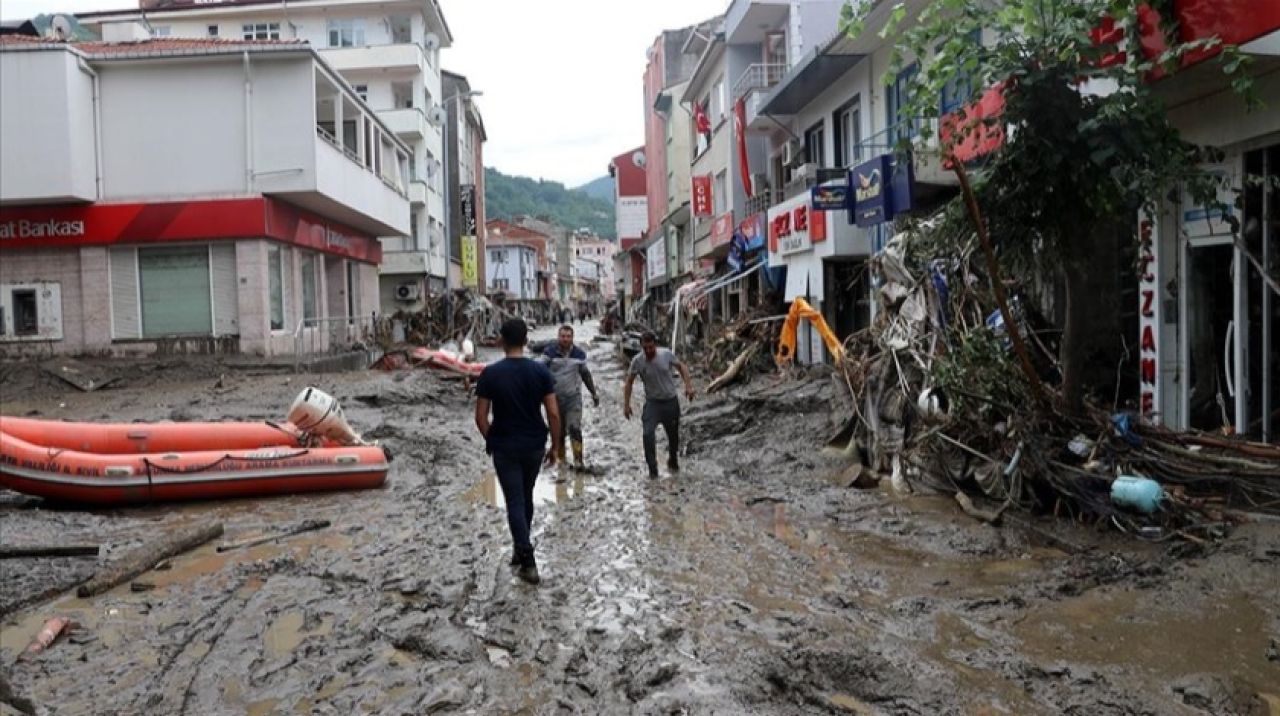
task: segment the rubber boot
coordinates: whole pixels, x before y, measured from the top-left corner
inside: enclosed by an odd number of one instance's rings
[[[574,467],[580,470],[585,469],[584,454],[584,446],[582,440],[572,440],[572,450],[574,457]]]

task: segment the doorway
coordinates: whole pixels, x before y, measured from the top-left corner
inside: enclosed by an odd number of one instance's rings
[[[1239,423],[1236,396],[1238,381],[1236,361],[1232,360],[1237,342],[1238,326],[1235,320],[1235,287],[1236,249],[1229,239],[1192,240],[1186,244],[1183,264],[1185,295],[1184,361],[1189,379],[1183,395],[1183,411],[1191,428],[1212,432],[1231,431]]]

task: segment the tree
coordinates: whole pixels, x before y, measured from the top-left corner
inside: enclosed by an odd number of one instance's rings
[[[1221,154],[1184,141],[1172,123],[1151,81],[1160,75],[1176,73],[1187,53],[1217,48],[1223,68],[1250,108],[1256,103],[1245,70],[1247,59],[1212,39],[1176,43],[1165,19],[1172,16],[1171,2],[1140,3],[1135,0],[934,0],[909,24],[905,4],[899,3],[881,36],[896,35],[891,78],[920,58],[922,67],[912,78],[905,110],[910,117],[937,118],[942,94],[966,85],[977,89],[1000,86],[1005,106],[999,117],[975,117],[940,142],[943,157],[951,154],[948,142],[994,123],[1005,130],[1005,142],[986,159],[973,188],[1002,260],[1060,282],[1065,294],[1063,335],[1059,347],[1062,399],[1068,411],[1080,410],[1086,391],[1084,379],[1094,335],[1089,322],[1106,298],[1089,268],[1100,257],[1115,256],[1133,232],[1139,208],[1150,208],[1178,185],[1203,206],[1217,206],[1220,179],[1200,169]],[[863,16],[875,4],[865,1],[859,11],[847,6],[841,24],[852,35],[863,32]],[[1143,39],[1163,31],[1163,49],[1143,51]],[[925,139],[936,131],[927,120],[919,130]],[[973,42],[980,32],[988,42]]]

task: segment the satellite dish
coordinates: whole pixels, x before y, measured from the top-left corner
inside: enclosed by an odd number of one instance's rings
[[[446,123],[447,119],[447,113],[444,107],[435,104],[427,114],[427,119],[431,125],[439,127]]]
[[[438,35],[429,31],[425,36],[423,42],[424,47],[427,52],[433,52],[439,49],[441,45],[441,41]]]
[[[647,160],[644,151],[636,151],[632,156],[632,160],[634,165],[640,168],[645,168]]]
[[[66,40],[72,39],[74,32],[73,20],[67,15],[63,14],[57,14],[52,16],[46,35],[51,39]]]

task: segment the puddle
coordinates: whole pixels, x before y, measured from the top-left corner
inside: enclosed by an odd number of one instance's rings
[[[270,658],[279,658],[293,651],[309,636],[325,636],[331,633],[333,628],[333,617],[324,616],[314,630],[308,631],[304,629],[305,617],[301,611],[290,611],[278,616],[263,636],[264,653]]]
[[[268,699],[257,701],[247,705],[246,712],[247,716],[268,716],[274,712],[275,708],[280,702],[280,698],[268,698]]]
[[[563,482],[556,481],[556,473],[544,473],[539,475],[534,488],[534,500],[535,506],[562,504],[593,491],[594,487],[588,487],[585,475],[575,473]],[[505,500],[495,473],[489,471],[482,479],[463,494],[461,499],[476,504],[485,504],[505,509]]]

